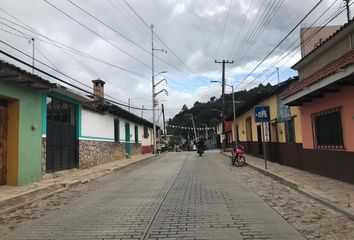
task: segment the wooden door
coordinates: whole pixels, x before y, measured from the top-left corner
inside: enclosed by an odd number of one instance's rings
[[[7,166],[7,138],[8,118],[8,114],[7,109],[6,102],[2,102],[0,99],[0,185],[5,185],[6,183],[6,179],[7,169],[6,164]]]

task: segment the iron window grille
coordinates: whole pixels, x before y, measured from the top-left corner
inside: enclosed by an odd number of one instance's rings
[[[343,134],[342,130],[341,113],[341,107],[337,107],[312,114],[312,122],[313,128],[314,144],[315,148],[320,149],[344,149]]]
[[[75,124],[75,106],[62,100],[50,97],[47,97],[47,120],[57,122],[67,123],[73,125]]]
[[[135,126],[135,143],[139,143],[139,142],[138,135],[139,137],[138,130],[138,126]]]
[[[144,135],[143,135],[145,139],[149,138],[149,134],[148,127],[146,126],[144,126]]]

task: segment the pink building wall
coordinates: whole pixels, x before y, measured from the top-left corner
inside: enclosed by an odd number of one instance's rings
[[[354,152],[354,86],[349,86],[347,87],[342,87],[340,91],[336,93],[331,93],[325,94],[325,97],[323,98],[316,99],[309,103],[305,103],[301,108],[301,120],[302,124],[303,144],[303,148],[308,149],[314,149],[314,144],[313,135],[311,114],[329,109],[336,107],[341,107],[341,114],[343,137],[344,145],[345,149],[339,150],[337,151],[349,151]],[[333,150],[332,148],[327,150]]]

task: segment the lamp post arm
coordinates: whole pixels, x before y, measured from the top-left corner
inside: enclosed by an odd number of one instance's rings
[[[155,97],[160,94],[160,93],[165,92],[165,93],[168,97],[168,91],[165,89],[163,89],[158,92],[154,94],[154,98]]]
[[[168,83],[166,79],[163,79],[161,80],[154,85],[155,87],[161,83],[161,82],[165,81],[167,85]]]

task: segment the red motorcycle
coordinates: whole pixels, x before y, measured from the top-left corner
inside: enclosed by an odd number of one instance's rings
[[[233,147],[231,159],[232,163],[232,165],[234,165],[238,167],[242,167],[245,163],[244,151],[244,147],[243,146],[238,144],[234,149]]]

